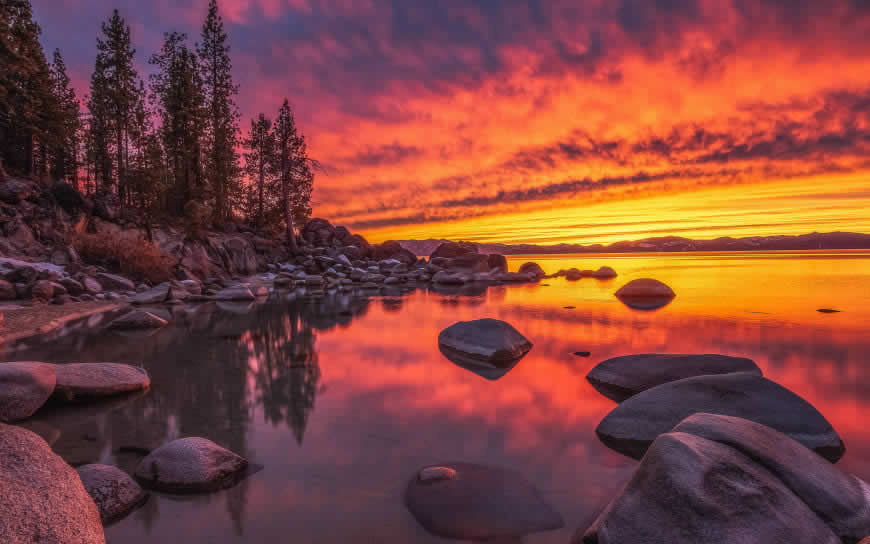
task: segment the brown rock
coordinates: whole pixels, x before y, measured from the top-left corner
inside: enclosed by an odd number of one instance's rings
[[[77,364],[62,364],[56,366],[57,381],[54,396],[64,401],[71,402],[94,399],[147,389],[150,387],[150,379],[144,369],[127,365],[115,363],[81,363]]]
[[[7,422],[13,422],[30,417],[48,400],[55,388],[56,380],[55,365],[38,362],[8,362],[0,364],[0,421]]]
[[[142,504],[146,497],[145,493],[139,485],[128,474],[113,466],[98,464],[90,464],[81,466],[76,469],[86,490],[94,501],[99,511],[102,522],[107,525],[122,518],[138,506]]]

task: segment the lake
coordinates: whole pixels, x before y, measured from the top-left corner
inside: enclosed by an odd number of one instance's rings
[[[364,298],[341,293],[318,297],[283,291],[261,305],[205,304],[173,308],[173,325],[149,335],[116,333],[85,327],[63,331],[48,340],[18,344],[5,351],[4,359],[56,362],[114,361],[144,366],[152,376],[152,389],[145,395],[41,415],[23,425],[39,433],[72,465],[102,461],[132,471],[144,452],[174,438],[201,435],[239,453],[264,468],[229,490],[198,496],[153,495],[144,506],[105,531],[111,543],[408,542],[447,542],[424,532],[401,501],[406,484],[421,466],[450,461],[466,461],[513,468],[524,474],[565,518],[565,529],[525,536],[523,543],[566,543],[577,529],[585,529],[630,476],[638,463],[603,446],[594,433],[595,426],[616,405],[590,387],[584,376],[596,363],[614,356],[647,352],[728,354],[753,358],[769,378],[795,391],[817,407],[843,437],[848,451],[838,467],[870,480],[870,377],[870,251],[819,252],[706,254],[537,256],[509,257],[512,270],[533,259],[549,273],[565,268],[611,266],[621,275],[611,281],[550,279],[539,285],[504,286],[458,293],[421,290]],[[444,359],[437,347],[438,332],[455,322],[491,316],[511,323],[535,345],[529,354],[500,380],[489,381]],[[657,311],[634,311],[612,296],[628,279],[654,277],[672,286],[678,297]],[[823,307],[842,311],[834,314],[818,313]],[[588,358],[572,355],[578,350],[592,353]]]

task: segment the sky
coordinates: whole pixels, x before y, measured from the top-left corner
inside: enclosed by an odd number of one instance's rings
[[[224,0],[219,2],[230,36],[243,130],[259,111],[274,116],[285,96],[290,99],[312,155],[324,166],[315,181],[314,214],[362,233],[370,240],[440,238],[513,243],[607,243],[669,234],[700,239],[836,231],[870,232],[870,0],[442,0]],[[160,48],[163,31],[184,31],[197,40],[208,0],[32,0],[46,50],[62,49],[79,94],[86,94],[100,22],[116,7],[130,24],[141,73],[148,74],[147,58]]]

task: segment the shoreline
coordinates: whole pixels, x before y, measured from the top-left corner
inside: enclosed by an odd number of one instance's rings
[[[60,306],[39,306],[19,307],[0,310],[3,316],[2,327],[0,331],[0,346],[5,346],[16,341],[35,337],[50,333],[71,322],[95,315],[121,309],[129,305],[110,302],[88,302],[72,303]]]

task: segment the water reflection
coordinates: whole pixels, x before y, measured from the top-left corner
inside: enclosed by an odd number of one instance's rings
[[[550,287],[508,286],[466,292],[417,290],[409,294],[382,293],[369,297],[341,294],[284,293],[262,305],[205,305],[165,309],[173,325],[148,336],[133,339],[103,332],[70,334],[4,354],[6,359],[60,361],[115,361],[145,366],[153,379],[150,393],[78,412],[42,413],[28,424],[71,463],[107,462],[131,471],[145,452],[179,436],[204,436],[266,467],[232,489],[210,495],[180,498],[157,495],[134,514],[106,531],[110,542],[260,542],[293,537],[303,542],[438,542],[419,527],[402,505],[403,486],[419,467],[451,459],[514,468],[537,486],[567,521],[565,530],[527,536],[526,543],[567,542],[576,528],[586,527],[629,477],[636,463],[609,450],[597,440],[593,428],[616,405],[596,392],[585,380],[586,373],[602,360],[623,354],[660,352],[719,353],[754,358],[767,376],[812,402],[838,430],[849,448],[839,466],[870,480],[870,433],[861,416],[870,408],[870,338],[870,294],[863,288],[870,273],[870,258],[850,260],[847,272],[822,259],[765,259],[611,258],[598,257],[541,261],[546,271],[611,264],[621,275],[615,283],[548,281]],[[522,362],[496,382],[486,381],[445,359],[436,346],[438,333],[452,323],[486,317],[510,322],[536,346]],[[632,277],[655,277],[673,286],[679,297],[657,312],[638,312],[621,304],[612,293]],[[824,315],[814,310],[834,306],[844,313]],[[578,350],[591,352],[591,358],[575,357]]]

